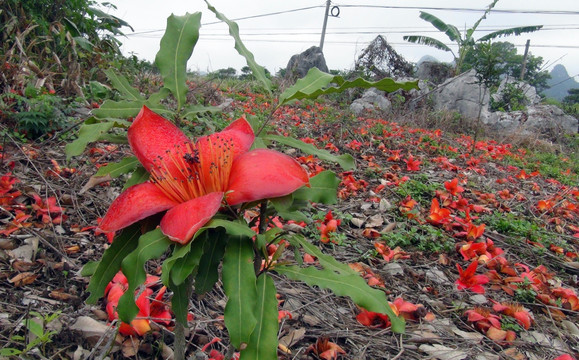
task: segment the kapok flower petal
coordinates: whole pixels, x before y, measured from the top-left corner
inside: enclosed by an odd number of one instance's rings
[[[229,180],[229,184],[227,196],[227,202],[232,205],[264,199],[283,196],[291,193],[309,182],[309,178],[306,171],[301,167],[299,163],[292,158],[276,151],[264,149],[257,149],[239,156],[233,164]]]
[[[188,201],[178,205],[167,211],[160,223],[161,231],[172,240],[184,245],[190,241],[195,233],[217,213],[220,207],[223,196],[223,192],[214,192]]]
[[[117,231],[147,217],[176,206],[178,203],[168,198],[158,187],[151,183],[147,182],[127,188],[119,197],[113,201],[106,214],[99,226],[99,229],[104,232]]]
[[[229,137],[233,140],[234,148],[233,152],[234,158],[248,151],[251,147],[254,141],[255,137],[253,130],[251,126],[245,118],[239,118],[231,123],[224,129],[220,133],[216,133],[222,136]]]
[[[155,113],[145,106],[143,107],[132,123],[128,130],[128,140],[133,152],[141,163],[143,164],[147,171],[150,171],[155,160],[166,155],[167,150],[172,149],[176,145],[180,145],[189,142],[188,138],[179,128],[163,117]]]

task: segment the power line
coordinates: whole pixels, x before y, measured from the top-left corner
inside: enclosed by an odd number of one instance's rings
[[[313,6],[294,9],[275,12],[256,15],[243,17],[232,19],[229,20],[233,21],[237,21],[255,18],[264,17],[283,14],[301,11],[317,8],[323,7],[323,5],[316,5],[318,6]],[[214,21],[216,22],[211,22],[202,24],[203,26],[217,24],[221,23],[223,21]]]
[[[434,7],[412,6],[400,6],[378,5],[359,4],[355,5],[349,5],[343,4],[339,7],[350,8],[375,8],[417,10],[437,10],[448,11],[471,12],[483,12],[487,10],[486,8],[482,9],[470,8],[446,7]],[[492,9],[492,13],[509,13],[532,14],[557,15],[579,15],[579,11],[555,10],[518,10],[496,9]]]
[[[279,43],[303,43],[307,40],[275,39],[276,40],[268,39],[248,39],[243,42],[256,42]],[[579,49],[579,46],[567,45],[539,44],[533,44],[532,47],[537,48],[552,48],[575,49]],[[332,41],[330,40],[325,42],[336,44],[345,45],[354,45],[359,44],[364,42],[360,41]],[[389,42],[390,45],[403,46],[425,46],[425,45],[406,42]],[[209,40],[214,41],[232,41],[231,37],[225,37],[221,38],[217,37],[213,37]],[[512,44],[516,47],[525,47],[525,44]],[[457,44],[452,43],[448,43],[447,46],[453,46]],[[201,35],[200,40],[208,40],[202,37]],[[317,40],[312,39],[311,42],[317,42]]]

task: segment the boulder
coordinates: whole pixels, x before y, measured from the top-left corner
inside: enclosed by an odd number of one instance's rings
[[[537,131],[543,134],[576,134],[578,131],[578,125],[579,121],[574,117],[566,114],[558,107],[554,105],[538,105],[527,108],[527,119],[523,126],[531,133],[536,133]]]
[[[506,134],[516,132],[524,134],[555,136],[562,134],[574,134],[578,132],[579,121],[575,117],[565,114],[559,107],[552,105],[536,105],[527,107],[525,111],[501,112],[493,112],[483,121],[487,126],[493,130]]]
[[[488,105],[490,97],[489,92],[484,85],[479,83],[474,70],[469,71],[447,80],[437,89],[432,92],[432,96],[435,110],[443,110],[456,111],[466,118],[473,119],[477,119],[479,115],[479,111],[481,111],[481,119],[484,121],[489,115]]]
[[[318,46],[313,46],[303,52],[295,55],[291,57],[286,68],[286,77],[291,78],[303,78],[311,68],[315,67],[324,72],[329,72],[322,50]]]
[[[452,67],[447,64],[434,61],[423,61],[418,64],[416,72],[416,77],[421,80],[425,80],[435,84],[440,84],[450,77],[452,73]]]
[[[389,111],[391,108],[391,102],[386,98],[385,93],[374,88],[366,89],[361,98],[357,99],[350,105],[350,109],[354,114],[358,116],[362,114],[367,111],[379,110],[384,111]]]
[[[537,93],[535,88],[526,82],[520,81],[511,77],[505,77],[501,82],[497,90],[491,97],[493,101],[498,102],[502,100],[504,91],[508,84],[513,85],[521,91],[525,97],[525,99],[521,104],[525,106],[529,106],[537,104],[541,101],[541,97]]]

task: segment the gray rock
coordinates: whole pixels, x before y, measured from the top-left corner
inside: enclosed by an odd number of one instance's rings
[[[286,78],[303,78],[311,68],[315,67],[324,72],[329,72],[322,50],[318,46],[313,46],[303,52],[295,55],[291,57],[286,68]]]
[[[577,133],[579,124],[577,119],[573,116],[567,115],[559,108],[553,105],[536,105],[528,107],[525,111],[501,112],[492,112],[483,122],[491,129],[505,134],[514,133],[533,135],[548,135],[552,137],[562,134],[573,134]]]
[[[371,111],[375,110],[388,111],[391,109],[391,102],[386,98],[385,93],[374,88],[370,88],[364,92],[361,98],[357,99],[350,105],[350,109],[354,114],[359,115],[363,114],[366,111]]]
[[[484,295],[480,294],[475,294],[471,296],[470,297],[470,301],[475,304],[478,305],[482,305],[487,303],[488,301],[486,297]]]
[[[426,271],[425,275],[426,279],[436,284],[448,284],[452,283],[450,281],[442,271],[436,268],[431,268]]]
[[[544,134],[574,134],[578,132],[578,121],[575,117],[565,114],[559,107],[552,105],[538,105],[527,108],[527,121],[523,124],[524,128],[531,133],[535,133],[538,131]]]
[[[479,111],[481,111],[481,119],[484,121],[489,115],[488,106],[490,97],[489,92],[484,85],[479,83],[474,70],[469,71],[447,80],[437,89],[432,92],[432,98],[434,102],[434,106],[435,110],[444,110],[457,111],[466,118],[473,119],[477,119],[479,115]]]
[[[404,273],[403,268],[398,263],[392,262],[394,263],[387,263],[383,268],[384,271],[389,275],[394,276],[399,275],[403,275]]]

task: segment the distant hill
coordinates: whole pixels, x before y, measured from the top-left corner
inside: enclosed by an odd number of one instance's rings
[[[550,73],[551,77],[547,82],[548,86],[552,86],[552,87],[544,91],[545,96],[551,98],[558,99],[556,100],[561,101],[564,97],[568,95],[568,89],[579,88],[579,83],[573,79],[569,79],[569,75],[566,69],[563,65],[559,64],[554,67]]]

